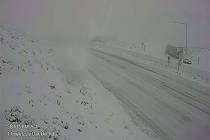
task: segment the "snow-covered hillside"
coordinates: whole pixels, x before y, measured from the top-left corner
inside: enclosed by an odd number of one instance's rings
[[[27,38],[23,35],[0,27],[0,98],[1,120],[0,130],[1,132],[1,140],[84,140],[148,140],[147,136],[138,129],[132,122],[127,113],[126,114],[116,98],[108,91],[102,87],[100,83],[89,74],[86,78],[78,82],[69,82],[59,68],[55,65],[53,60],[55,53],[53,49],[40,46],[39,42]]]

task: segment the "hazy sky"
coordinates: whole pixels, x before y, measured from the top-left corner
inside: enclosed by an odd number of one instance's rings
[[[134,42],[135,41],[144,41],[151,45],[155,45],[160,46],[169,43],[182,46],[184,43],[184,26],[180,24],[171,23],[175,21],[188,23],[189,29],[189,46],[194,47],[210,47],[210,0],[0,0],[0,24],[5,24],[14,28],[18,28],[20,30],[31,33],[37,38],[58,41],[81,40],[86,40],[97,35],[111,35],[123,40]]]

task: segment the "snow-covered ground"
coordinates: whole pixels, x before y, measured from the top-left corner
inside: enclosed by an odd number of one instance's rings
[[[164,61],[151,57],[146,54],[123,48],[121,45],[128,46],[123,43],[118,47],[112,43],[108,45],[103,43],[90,44],[57,44],[54,46],[50,46],[43,44],[31,39],[28,36],[0,27],[0,107],[1,111],[0,118],[0,132],[2,140],[92,140],[152,140],[208,140],[210,128],[210,86],[183,76],[176,76],[175,64],[170,66],[166,66]],[[85,50],[82,46],[88,46]]]
[[[175,73],[177,73],[177,67],[178,61],[172,59],[169,66],[168,64],[166,55],[164,55],[164,51],[159,50],[159,52],[155,51],[153,51],[151,46],[146,47],[145,53],[141,45],[142,44],[133,44],[122,41],[115,40],[101,41],[101,42],[97,40],[92,42],[93,46],[96,46],[96,48],[103,48],[103,51],[111,52],[124,55],[125,56],[131,58],[136,61],[139,61],[145,64],[149,65],[153,67],[159,68],[168,72]],[[188,79],[205,84],[210,85],[210,72],[208,69],[208,64],[206,64],[210,61],[205,62],[205,64],[202,60],[202,64],[197,64],[196,60],[193,60],[193,64],[191,65],[183,64],[180,71],[180,76],[182,76]],[[210,53],[206,52],[201,54],[200,55],[200,59],[204,60],[204,56],[207,61],[209,57],[210,59]],[[201,57],[204,54],[206,55]],[[194,58],[195,59],[198,57]]]
[[[95,58],[90,69],[97,79],[102,83],[104,87],[110,90],[121,103],[130,115],[132,119],[141,130],[146,133],[149,137],[160,140],[196,140],[200,139],[205,140],[209,140],[210,122],[210,90],[209,86],[182,77],[160,67],[154,66],[139,60],[124,51],[120,51],[119,48],[108,47],[108,48],[104,47],[94,47],[92,53]]]
[[[1,135],[0,140],[7,140],[83,140],[146,140],[148,139],[147,135],[140,130],[137,126],[135,126],[128,114],[124,110],[117,99],[94,78],[90,73],[81,80],[71,81],[70,79],[66,79],[66,75],[62,71],[54,62],[55,52],[52,48],[42,47],[38,42],[28,38],[21,34],[0,27],[0,106],[1,112],[0,116],[1,121],[0,126]]]

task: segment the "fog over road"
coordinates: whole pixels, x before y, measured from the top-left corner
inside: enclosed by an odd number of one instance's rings
[[[92,49],[93,61],[90,68],[90,72],[95,76],[98,81],[100,81],[105,88],[111,91],[131,117],[134,123],[145,133],[152,139],[167,140],[195,140],[200,139],[205,140],[209,139],[210,135],[208,131],[210,131],[210,88],[198,84],[190,81],[151,67],[144,64],[134,62],[123,56],[113,54],[103,51],[103,49],[96,49]]]

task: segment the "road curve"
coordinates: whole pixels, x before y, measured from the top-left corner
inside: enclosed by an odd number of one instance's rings
[[[97,49],[92,49],[93,61],[90,66],[89,70],[103,86],[111,92],[119,101],[124,108],[129,114],[136,125],[152,139],[159,140],[191,140],[191,135],[201,135],[200,132],[191,131],[202,122],[205,122],[210,128],[210,89],[205,87],[200,86],[190,82],[172,75],[166,74],[162,71],[154,69],[144,64],[134,62],[122,56],[113,54]],[[209,134],[202,131],[202,135],[206,138],[210,136]]]

